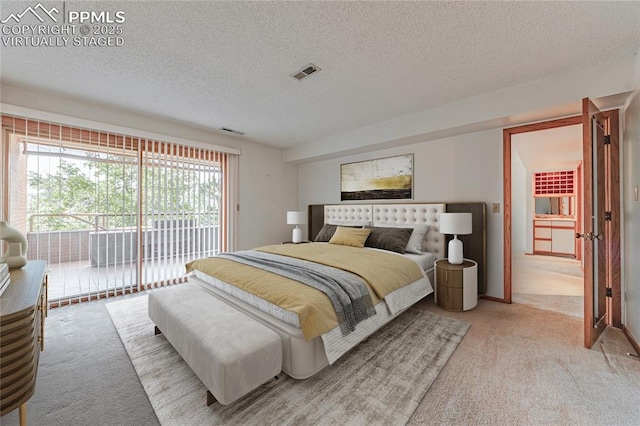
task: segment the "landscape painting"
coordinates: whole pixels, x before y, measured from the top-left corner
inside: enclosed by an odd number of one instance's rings
[[[341,201],[353,200],[396,199],[413,199],[413,154],[403,155],[378,159],[344,164],[341,165]]]

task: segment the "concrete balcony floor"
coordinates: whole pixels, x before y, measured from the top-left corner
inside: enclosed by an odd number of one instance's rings
[[[83,296],[90,296],[111,291],[119,292],[126,289],[137,288],[137,264],[134,262],[105,266],[92,267],[90,260],[73,262],[47,263],[49,285],[48,294],[49,302],[64,301],[72,301]],[[183,257],[175,257],[143,262],[141,283],[145,284],[180,278],[185,275],[185,264],[194,259]]]

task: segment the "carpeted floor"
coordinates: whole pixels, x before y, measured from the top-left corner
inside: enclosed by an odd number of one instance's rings
[[[106,301],[100,301],[51,309],[45,324],[45,350],[41,353],[35,393],[28,403],[27,419],[30,426],[85,425],[109,425],[134,426],[159,425],[158,421],[106,309]],[[18,409],[0,418],[1,426],[18,426]]]
[[[454,425],[613,425],[636,426],[640,424],[640,361],[626,354],[635,353],[621,330],[608,327],[592,349],[583,348],[583,323],[581,319],[518,304],[507,305],[480,299],[477,309],[461,313],[444,312],[428,300],[419,303],[418,307],[471,322],[471,328],[415,412],[409,424]]]
[[[408,424],[451,425],[637,425],[640,414],[640,361],[625,354],[634,350],[619,329],[608,329],[592,350],[582,348],[582,320],[518,304],[506,305],[481,299],[475,309],[462,313],[444,312],[428,297],[416,307],[469,322],[472,326],[417,408]],[[51,310],[46,327],[46,349],[41,355],[36,392],[28,404],[29,425],[120,425],[151,426],[159,423],[105,308],[105,301]],[[2,426],[18,425],[17,410],[0,418]]]
[[[217,404],[208,407],[204,404],[206,389],[164,337],[154,335],[152,322],[147,316],[147,297],[141,297],[108,304],[107,308],[160,421],[164,425],[215,425],[262,424],[266,425],[303,424],[332,424],[367,425],[376,423],[401,425],[405,424],[469,328],[468,323],[417,309],[406,312],[341,358],[332,366],[305,380],[294,380],[284,374],[231,405],[225,406]]]
[[[583,274],[580,261],[573,259],[554,256],[536,255],[527,255],[523,253],[513,253],[512,299],[513,303],[519,303],[580,318],[584,317],[584,287]]]

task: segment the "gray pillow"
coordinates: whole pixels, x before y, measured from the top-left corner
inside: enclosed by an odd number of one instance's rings
[[[365,247],[371,247],[395,252],[403,254],[405,253],[406,247],[414,228],[395,228],[375,227],[371,228],[371,232],[365,243]]]
[[[325,224],[314,239],[314,242],[328,242],[331,238],[335,232],[338,226],[339,225],[335,225]]]

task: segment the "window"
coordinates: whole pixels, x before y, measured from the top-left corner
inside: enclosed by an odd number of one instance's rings
[[[27,258],[46,260],[49,266],[49,298],[52,305],[110,296],[184,281],[184,264],[198,257],[210,256],[230,248],[229,205],[233,175],[229,171],[238,157],[232,154],[160,141],[143,139],[7,116],[2,116],[2,217],[26,235],[29,243]]]

